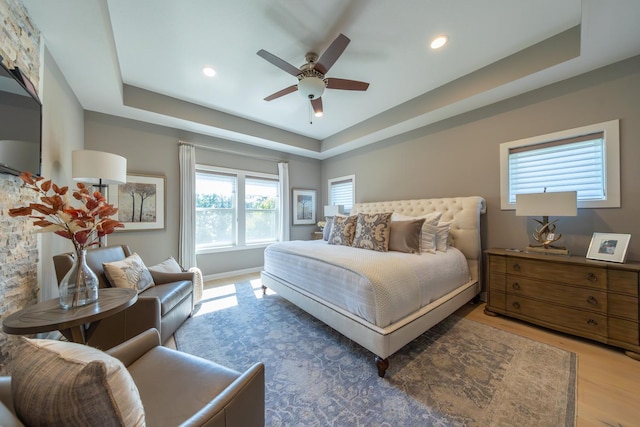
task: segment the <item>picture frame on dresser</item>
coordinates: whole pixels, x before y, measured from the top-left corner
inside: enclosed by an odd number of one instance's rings
[[[588,259],[621,263],[625,262],[631,234],[604,233],[594,232],[587,253],[586,258]]]

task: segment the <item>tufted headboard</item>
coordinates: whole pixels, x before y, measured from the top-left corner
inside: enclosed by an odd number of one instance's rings
[[[450,232],[450,242],[466,256],[473,280],[478,280],[480,274],[481,256],[480,215],[486,213],[486,202],[482,197],[476,196],[424,199],[361,203],[355,203],[350,214],[365,213],[397,212],[405,215],[418,216],[434,212],[442,212],[441,221],[446,222],[452,221]]]

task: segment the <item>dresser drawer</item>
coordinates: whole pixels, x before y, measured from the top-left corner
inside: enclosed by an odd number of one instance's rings
[[[608,314],[612,316],[624,318],[635,322],[639,322],[639,313],[638,298],[632,296],[619,294],[609,293],[608,298]]]
[[[506,257],[504,256],[493,255],[489,255],[489,271],[492,272],[505,273],[506,271]]]
[[[607,330],[607,317],[602,314],[563,307],[551,305],[544,302],[536,301],[515,295],[507,295],[506,308],[508,315],[520,318],[568,332],[577,332],[582,336],[595,339],[606,342]]]
[[[632,295],[638,297],[638,285],[639,281],[637,272],[616,270],[608,270],[608,287],[610,291]]]
[[[506,260],[506,273],[511,274],[528,277],[534,277],[537,279],[584,286],[606,290],[607,288],[607,269],[599,267],[593,267],[586,265],[577,265],[555,262],[551,262],[511,257]]]
[[[507,293],[530,298],[543,300],[553,304],[558,304],[574,308],[578,308],[590,310],[603,314],[607,314],[607,293],[602,290],[563,285],[558,283],[546,282],[513,275],[507,275],[506,284],[506,291]]]
[[[621,343],[625,343],[637,346],[640,345],[640,338],[639,323],[615,318],[608,318],[608,335],[609,341],[614,343],[616,345],[620,345]]]

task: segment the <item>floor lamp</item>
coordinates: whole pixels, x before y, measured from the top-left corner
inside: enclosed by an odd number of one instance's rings
[[[108,185],[113,184],[121,184],[126,183],[127,160],[123,157],[115,154],[91,150],[77,150],[72,152],[72,178],[76,181],[92,184],[102,194],[108,199]],[[99,247],[107,246],[106,236],[99,238]]]

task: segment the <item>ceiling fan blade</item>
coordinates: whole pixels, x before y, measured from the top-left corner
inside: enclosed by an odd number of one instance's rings
[[[292,75],[296,77],[301,73],[300,69],[296,67],[268,52],[262,49],[256,53],[261,57],[277,67]]]
[[[314,116],[319,117],[323,115],[323,110],[322,99],[320,96],[319,98],[315,98],[310,101],[314,111]]]
[[[341,33],[332,43],[322,55],[318,60],[314,68],[323,74],[326,74],[328,71],[334,64],[346,48],[350,41],[348,37]]]
[[[297,85],[292,85],[273,94],[263,99],[266,101],[271,101],[278,98],[298,90]]]
[[[365,91],[369,88],[369,83],[359,81],[351,80],[336,78],[327,78],[327,88],[333,89],[348,90],[361,91]]]

